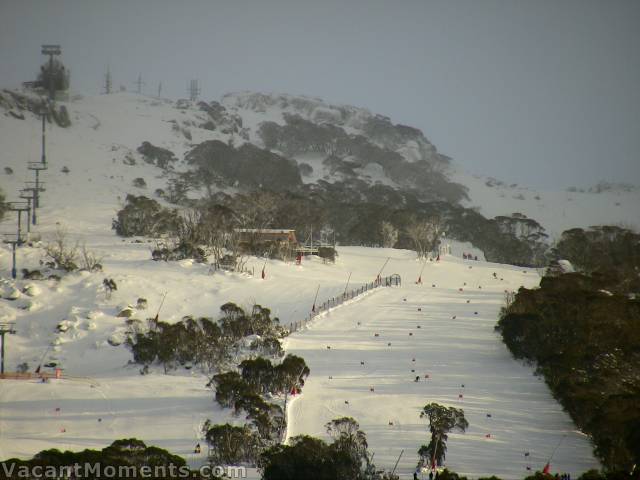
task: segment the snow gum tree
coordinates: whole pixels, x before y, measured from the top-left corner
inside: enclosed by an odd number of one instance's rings
[[[424,258],[437,246],[438,238],[441,228],[440,219],[436,217],[432,217],[426,220],[421,220],[414,218],[407,226],[405,231],[414,244],[414,248],[419,258]]]
[[[426,418],[429,423],[429,429],[431,436],[430,441],[428,445],[422,445],[418,452],[420,456],[419,466],[427,465],[433,467],[441,464],[445,458],[447,448],[446,443],[448,439],[448,433],[455,429],[463,432],[470,426],[464,416],[464,410],[453,407],[448,407],[435,403],[431,403],[424,406],[420,414],[420,418]]]
[[[380,231],[382,237],[383,247],[388,248],[393,248],[398,240],[398,229],[394,227],[391,223],[387,221],[383,221],[381,224]]]

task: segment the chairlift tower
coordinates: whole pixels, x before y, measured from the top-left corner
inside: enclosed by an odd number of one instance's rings
[[[33,195],[34,192],[26,189],[21,189],[18,197],[26,201],[27,203],[27,223],[26,221],[27,229],[27,234],[30,234],[31,218],[32,202],[34,198]]]
[[[7,211],[16,211],[18,215],[17,230],[17,244],[20,245],[23,243],[22,234],[22,212],[27,212],[27,224],[29,223],[29,219],[28,215],[30,210],[30,207],[27,202],[19,201],[13,201],[11,202],[7,202]]]
[[[40,172],[48,169],[47,163],[35,162],[28,162],[27,169],[34,171],[35,175],[35,187],[38,188],[42,183],[40,180]],[[39,208],[40,206],[39,200],[39,196],[35,196],[35,204],[34,206]],[[40,190],[43,191],[45,190]]]
[[[11,275],[13,279],[17,278],[16,254],[16,249],[20,242],[18,236],[15,234],[6,234],[5,232],[4,236],[6,237],[3,242],[12,246],[12,266]]]
[[[53,64],[54,56],[57,56],[61,54],[61,49],[60,45],[42,45],[41,53],[44,55],[49,55],[49,97],[50,101],[54,101],[55,93],[53,79]]]
[[[46,165],[46,154],[45,149],[46,141],[45,143],[46,137],[46,118],[49,112],[46,102],[43,99],[39,112],[42,118],[42,131],[41,154],[41,163]]]
[[[4,374],[4,369],[5,347],[5,336],[8,332],[8,334],[16,334],[16,330],[14,328],[15,322],[2,322],[0,325],[0,337],[2,342],[0,348],[0,374]]]
[[[36,225],[37,223],[36,209],[41,205],[39,203],[40,193],[46,191],[44,187],[44,183],[39,181],[37,174],[35,182],[25,182],[26,186],[23,190],[27,191],[31,191],[33,193],[32,212],[32,224]]]

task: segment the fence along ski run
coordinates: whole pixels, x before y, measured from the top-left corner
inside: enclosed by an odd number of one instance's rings
[[[397,273],[386,277],[379,278],[372,282],[360,286],[342,294],[331,298],[319,305],[314,305],[314,307],[307,317],[301,321],[291,322],[288,328],[290,333],[298,331],[310,321],[317,316],[322,313],[338,306],[345,302],[376,288],[381,287],[388,287],[401,286],[401,277]]]

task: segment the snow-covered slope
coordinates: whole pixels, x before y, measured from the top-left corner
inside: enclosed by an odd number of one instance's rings
[[[368,433],[369,446],[379,466],[392,467],[403,449],[398,471],[409,478],[416,466],[416,446],[429,443],[428,426],[419,416],[421,408],[432,401],[462,409],[470,425],[465,434],[453,433],[448,443],[447,465],[457,472],[474,477],[495,475],[501,478],[522,478],[528,475],[527,467],[541,470],[556,445],[561,444],[552,462],[554,471],[577,472],[597,467],[585,436],[577,431],[559,405],[553,405],[547,388],[540,377],[532,376],[531,368],[514,361],[493,329],[499,308],[503,304],[504,286],[535,285],[539,279],[535,272],[448,257],[444,263],[428,263],[421,286],[411,282],[410,254],[404,253],[404,265],[397,256],[390,269],[404,271],[404,288],[392,288],[377,292],[355,305],[332,312],[315,321],[308,331],[292,335],[287,341],[287,349],[306,358],[313,373],[306,384],[304,393],[292,403],[289,415],[292,426],[288,435],[308,433],[323,436],[326,422],[337,417],[350,416],[358,420],[362,429]],[[351,256],[364,253],[356,249],[345,249]],[[493,278],[493,272],[499,272],[499,279]]]
[[[17,335],[7,336],[7,371],[26,361],[31,370],[43,359],[59,363],[69,378],[44,384],[33,381],[0,380],[0,458],[25,457],[45,448],[75,449],[104,446],[117,438],[136,437],[197,461],[191,453],[203,421],[243,423],[213,403],[213,393],[204,387],[207,379],[198,372],[182,370],[164,376],[161,367],[142,377],[124,345],[113,346],[126,330],[124,319],[116,316],[120,309],[145,297],[150,307],[135,314],[141,319],[154,316],[164,293],[168,294],[160,318],[172,322],[189,314],[215,317],[223,302],[266,305],[285,324],[307,316],[319,284],[321,300],[342,292],[350,272],[352,286],[373,280],[387,257],[391,257],[384,274],[399,273],[405,282],[400,289],[379,290],[317,319],[309,329],[295,334],[287,342],[288,350],[306,357],[312,372],[303,395],[290,406],[290,435],[305,433],[323,435],[323,421],[347,413],[361,422],[380,466],[392,467],[392,458],[405,448],[401,469],[405,479],[427,432],[418,418],[418,408],[431,400],[462,407],[469,414],[470,430],[466,435],[451,435],[448,465],[473,476],[495,473],[509,479],[524,476],[526,463],[522,452],[531,451],[531,467],[538,468],[562,435],[568,434],[557,454],[557,468],[577,473],[597,464],[590,453],[588,440],[574,431],[569,420],[531,369],[512,360],[493,329],[504,290],[537,284],[537,272],[477,261],[466,264],[454,256],[426,266],[422,286],[413,285],[421,267],[409,251],[343,247],[334,266],[311,259],[300,266],[268,260],[265,279],[232,273],[210,273],[208,266],[190,262],[152,262],[150,252],[154,244],[119,238],[111,229],[111,221],[127,193],[152,195],[155,188],[165,188],[168,173],[144,162],[136,150],[144,140],[171,150],[180,158],[193,144],[206,140],[243,141],[238,132],[199,128],[208,117],[195,107],[177,108],[174,103],[127,94],[75,99],[66,103],[73,125],[67,129],[47,127],[47,156],[50,168],[42,175],[46,188],[33,237],[43,241],[18,249],[18,268],[38,268],[44,245],[62,225],[71,242],[81,242],[102,258],[104,273],[72,273],[59,281],[8,281],[11,257],[7,246],[0,248],[0,270],[3,292],[17,287],[16,300],[0,299],[0,321],[16,321]],[[0,185],[10,201],[31,176],[25,165],[40,158],[40,122],[26,111],[23,120],[0,114],[0,168],[11,167],[13,174],[0,174]],[[271,106],[262,112],[227,96],[222,102],[241,118],[251,141],[261,118],[277,119],[278,106]],[[105,277],[115,279],[119,289],[107,299],[101,283]],[[344,126],[355,129],[364,113],[348,110]],[[0,231],[15,231],[15,214],[7,214]],[[336,113],[319,111],[317,103],[312,118],[331,118]],[[253,257],[247,267],[260,271],[264,261]],[[147,188],[132,187],[133,178],[145,178]],[[433,376],[427,381],[412,382],[413,374]],[[463,401],[457,397],[465,383]],[[491,280],[494,270],[502,280]],[[326,346],[332,346],[330,363]],[[65,331],[56,328],[64,320]]]
[[[557,238],[563,231],[573,227],[585,228],[597,225],[622,225],[636,229],[640,229],[640,188],[614,188],[602,191],[571,188],[564,191],[539,190],[519,185],[508,185],[493,178],[466,174],[458,166],[452,173],[452,179],[468,188],[469,201],[464,202],[466,206],[479,208],[480,213],[489,218],[501,215],[510,215],[517,212],[535,220],[546,229],[552,240]]]

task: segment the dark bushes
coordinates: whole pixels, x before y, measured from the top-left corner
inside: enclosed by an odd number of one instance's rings
[[[124,208],[117,213],[117,218],[113,222],[112,227],[118,235],[127,237],[134,236],[156,236],[164,233],[177,231],[179,220],[177,211],[164,208],[157,202],[144,196],[137,196],[129,194],[126,198],[126,202]]]
[[[228,362],[232,355],[240,349],[240,342],[246,337],[254,335],[268,344],[273,351],[279,352],[282,350],[275,345],[285,332],[279,324],[279,319],[270,317],[270,310],[259,305],[254,306],[251,313],[246,313],[243,309],[232,303],[227,303],[221,307],[222,316],[218,322],[206,317],[197,318],[185,317],[182,321],[171,324],[150,319],[148,331],[143,332],[133,327],[126,342],[133,352],[134,362],[144,365],[149,365],[157,361],[163,365],[166,371],[173,369],[180,365],[193,364],[201,366],[205,371],[217,370]]]
[[[593,438],[596,454],[607,468],[631,470],[632,465],[640,463],[640,455],[638,430],[640,422],[640,300],[626,295],[610,293],[619,283],[610,275],[570,273],[554,277],[544,277],[539,288],[534,290],[520,289],[513,303],[505,309],[497,327],[501,332],[504,341],[515,356],[535,362],[554,395],[569,413],[578,427]]]

